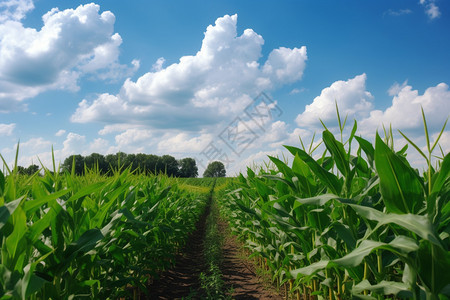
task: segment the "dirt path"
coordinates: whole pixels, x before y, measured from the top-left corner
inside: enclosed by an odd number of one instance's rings
[[[177,256],[174,268],[163,273],[159,280],[155,280],[149,288],[150,296],[146,299],[179,299],[191,297],[194,299],[201,299],[201,290],[199,277],[201,272],[205,271],[203,252],[203,242],[205,234],[205,222],[211,208],[208,206],[198,222],[195,230],[190,237],[185,247],[180,254]]]
[[[205,294],[201,289],[199,276],[201,272],[205,272],[205,266],[203,254],[203,243],[205,235],[205,222],[207,217],[210,212],[210,207],[208,207],[197,224],[197,229],[191,236],[185,248],[182,252],[176,259],[175,267],[163,273],[159,280],[155,280],[149,288],[150,295],[146,299],[204,299]],[[233,290],[232,299],[284,299],[272,290],[265,288],[260,279],[255,273],[252,263],[239,257],[241,252],[241,248],[235,237],[227,234],[228,226],[225,221],[220,221],[218,225],[221,233],[224,234],[223,259],[221,266],[221,271],[223,275],[224,285],[225,291]]]
[[[251,262],[241,258],[242,252],[241,247],[235,236],[226,235],[224,240],[222,269],[223,279],[225,283],[225,290],[233,290],[232,298],[237,300],[242,299],[283,299],[283,297],[275,292],[273,288],[265,286],[260,278],[256,275],[254,266]],[[226,232],[228,229],[228,225],[222,221],[218,224],[221,228],[221,232]]]

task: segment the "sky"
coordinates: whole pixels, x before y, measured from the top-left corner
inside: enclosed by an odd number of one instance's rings
[[[41,164],[51,167],[53,149],[56,161],[61,162],[72,154],[113,153],[120,151],[128,153],[169,154],[177,158],[192,157],[196,159],[201,175],[209,160],[224,161],[228,175],[234,175],[252,165],[267,161],[267,155],[286,155],[282,145],[300,146],[299,136],[307,145],[315,132],[317,141],[324,130],[320,120],[333,132],[338,132],[335,102],[341,116],[347,116],[348,131],[357,120],[358,134],[373,142],[376,132],[392,125],[396,138],[395,148],[401,148],[406,142],[397,132],[398,129],[425,150],[425,139],[421,114],[422,106],[433,143],[450,113],[450,2],[442,0],[318,1],[244,1],[240,0],[220,1],[122,1],[114,0],[86,1],[0,0],[0,153],[10,167],[13,163],[17,145],[20,141],[19,165]],[[441,137],[440,145],[445,155],[450,149],[450,132],[447,128]],[[423,160],[411,146],[408,156],[414,166],[423,166]]]

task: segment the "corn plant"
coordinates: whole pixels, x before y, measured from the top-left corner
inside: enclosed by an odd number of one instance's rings
[[[84,176],[76,176],[74,171],[62,173],[54,166],[53,173],[43,167],[43,175],[38,173],[30,177],[19,176],[16,163],[14,168],[7,170],[7,176],[0,171],[0,244],[1,250],[0,273],[0,299],[67,299],[80,298],[103,299],[136,296],[147,291],[147,284],[161,272],[172,265],[176,254],[184,244],[189,233],[194,229],[195,223],[205,206],[206,197],[180,188],[165,176],[147,177],[132,174],[129,169],[116,172],[112,177],[101,176],[98,172],[88,170]]]
[[[251,169],[247,169],[247,177],[240,175],[237,189],[232,190],[222,202],[222,206],[233,227],[246,241],[247,246],[273,274],[273,280],[279,285],[285,285],[288,295],[342,299],[354,296],[369,299],[377,299],[389,296],[419,299],[435,299],[448,297],[450,293],[450,276],[443,276],[450,267],[449,240],[450,203],[450,154],[440,156],[435,167],[431,164],[432,152],[436,147],[446,124],[436,140],[431,146],[425,119],[424,123],[428,154],[424,154],[417,145],[412,144],[426,160],[427,169],[422,175],[410,165],[406,157],[407,146],[395,152],[392,128],[385,132],[385,141],[377,133],[374,145],[367,140],[356,135],[358,125],[355,121],[348,139],[343,142],[343,131],[346,119],[342,123],[337,109],[340,133],[339,141],[325,126],[321,139],[326,148],[318,160],[313,158],[313,140],[308,151],[301,140],[302,148],[284,146],[294,157],[291,165],[275,157],[269,157],[275,168],[260,169],[258,174]],[[356,139],[358,147],[355,156],[351,151]]]

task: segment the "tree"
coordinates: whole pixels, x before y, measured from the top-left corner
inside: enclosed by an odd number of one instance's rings
[[[218,161],[214,161],[214,162],[209,163],[206,169],[203,174],[203,177],[224,177],[226,176],[226,172],[225,167],[222,162]]]
[[[82,175],[84,171],[84,157],[81,155],[73,155],[68,157],[64,160],[63,167],[63,168],[69,172],[71,172],[73,164],[74,166],[76,176],[77,175]]]
[[[169,155],[164,155],[159,158],[159,159],[157,163],[157,167],[158,171],[166,174],[169,176],[178,176],[178,162],[173,156]]]
[[[39,167],[38,165],[32,164],[26,169],[26,173],[29,175],[32,175],[38,172],[40,168]]]
[[[182,177],[197,177],[198,175],[198,168],[197,168],[195,159],[191,158],[184,158],[179,161],[180,170],[179,171],[179,176]]]
[[[101,154],[97,153],[93,153],[85,157],[85,163],[87,168],[90,169],[96,169],[98,165],[98,170],[103,174],[105,174],[108,170],[108,165],[106,162],[105,157]]]

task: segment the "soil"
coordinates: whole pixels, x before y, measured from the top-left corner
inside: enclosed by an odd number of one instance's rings
[[[225,285],[225,291],[232,289],[233,293],[231,298],[236,300],[243,299],[271,299],[275,300],[284,298],[279,294],[278,294],[270,284],[256,274],[255,267],[252,261],[248,259],[242,258],[245,255],[241,244],[234,235],[226,234],[223,247],[223,260],[221,268]],[[225,233],[228,229],[228,224],[222,220],[219,224],[220,231]]]
[[[210,211],[209,205],[196,224],[196,230],[191,234],[185,247],[176,258],[174,268],[162,273],[159,279],[155,280],[149,288],[149,295],[147,299],[184,299],[192,297],[191,299],[201,299],[200,292],[201,294],[200,278],[200,274],[205,271],[203,251],[203,241],[205,236],[206,226],[206,219]]]
[[[149,288],[149,295],[146,299],[204,299],[205,294],[201,289],[199,277],[201,272],[205,271],[203,252],[203,242],[205,234],[205,226],[206,218],[209,212],[209,207],[204,215],[199,220],[196,231],[192,233],[186,246],[176,260],[174,268],[163,273],[158,280],[155,280]],[[257,276],[252,262],[242,258],[242,248],[234,236],[225,233],[228,226],[226,222],[222,221],[219,224],[220,232],[224,233],[223,258],[221,269],[223,276],[225,291],[233,291],[231,299],[283,299],[283,297],[275,292],[270,286],[264,285],[262,279]]]

